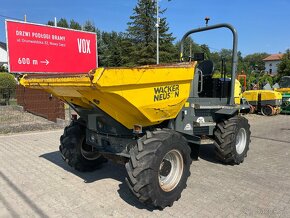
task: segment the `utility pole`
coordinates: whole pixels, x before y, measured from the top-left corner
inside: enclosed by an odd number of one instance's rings
[[[189,62],[193,61],[192,60],[192,44],[190,40],[190,57]]]
[[[159,19],[160,21],[159,16],[159,0],[156,0],[156,13],[157,17],[156,20],[157,18],[156,23],[156,30],[157,34],[156,45],[157,46],[156,49],[156,64],[159,64]]]

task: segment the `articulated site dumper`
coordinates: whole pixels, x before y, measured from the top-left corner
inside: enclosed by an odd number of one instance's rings
[[[240,114],[249,109],[246,105],[234,103],[235,74],[237,63],[237,32],[230,24],[220,24],[192,30],[186,33],[182,39],[181,48],[181,59],[183,59],[183,42],[190,34],[218,28],[228,28],[233,33],[233,50],[231,80],[226,80],[212,78],[214,68],[211,60],[202,60],[171,65],[146,66],[133,68],[100,68],[93,70],[88,75],[51,78],[45,78],[30,76],[25,76],[19,81],[22,85],[29,88],[45,90],[67,103],[77,112],[80,118],[72,121],[70,125],[65,128],[60,140],[60,151],[64,160],[72,167],[79,171],[93,171],[108,159],[124,163],[128,174],[126,181],[131,191],[141,202],[162,209],[171,205],[181,197],[181,193],[185,188],[190,173],[191,155],[197,157],[200,145],[213,142],[218,159],[224,163],[233,165],[242,163],[247,155],[250,139],[250,127],[248,121]]]

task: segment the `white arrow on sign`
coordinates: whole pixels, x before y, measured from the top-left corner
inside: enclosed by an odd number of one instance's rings
[[[46,58],[45,61],[40,61],[40,63],[47,65],[49,64],[49,62]]]

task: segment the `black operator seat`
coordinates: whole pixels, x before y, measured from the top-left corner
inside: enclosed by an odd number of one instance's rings
[[[202,71],[203,76],[211,76],[213,74],[214,70],[214,65],[212,61],[210,60],[206,60],[202,61],[202,62],[198,64],[197,68]]]
[[[205,60],[198,64],[197,68],[199,72],[197,73],[201,75],[199,75],[197,76],[199,81],[198,86],[198,96],[201,97],[212,97],[213,85],[213,81],[212,77],[214,70],[214,65],[212,61],[210,60]]]

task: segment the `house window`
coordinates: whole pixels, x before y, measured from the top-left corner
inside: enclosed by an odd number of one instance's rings
[[[272,74],[272,69],[269,69],[269,73]]]
[[[271,68],[272,64],[272,63],[270,63],[269,65]]]

